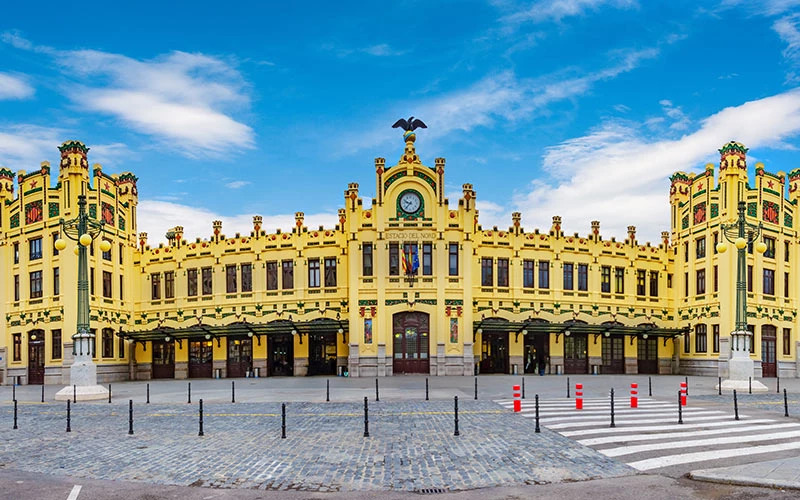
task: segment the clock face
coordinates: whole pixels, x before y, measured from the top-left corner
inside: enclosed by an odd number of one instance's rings
[[[411,192],[406,192],[400,199],[400,206],[403,211],[409,214],[415,213],[420,209],[421,205],[421,201],[420,197],[417,193]]]

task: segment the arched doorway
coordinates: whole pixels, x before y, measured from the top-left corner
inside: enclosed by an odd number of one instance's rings
[[[28,360],[28,384],[44,384],[45,361],[44,352],[44,330],[39,329],[28,332],[28,343],[29,347]]]
[[[402,312],[393,315],[393,370],[394,374],[411,373],[429,373],[429,315],[421,312]]]

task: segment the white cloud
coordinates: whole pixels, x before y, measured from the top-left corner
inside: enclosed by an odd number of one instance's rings
[[[338,57],[343,58],[360,54],[364,54],[376,57],[386,57],[403,55],[409,51],[392,48],[389,44],[383,43],[364,47],[356,48],[343,47],[333,43],[325,43],[320,47],[326,51],[332,52]]]
[[[125,143],[111,143],[109,144],[103,144],[91,145],[90,148],[89,158],[92,163],[100,163],[104,166],[119,163],[135,155]]]
[[[238,181],[234,181],[226,183],[225,186],[231,189],[238,189],[247,185],[251,184],[251,182],[249,181],[244,181],[240,180]]]
[[[27,82],[27,78],[23,76],[7,73],[0,72],[0,100],[11,99],[24,99],[30,97],[34,94],[34,88]]]
[[[720,5],[720,9],[737,8],[745,8],[755,14],[769,16],[779,15],[788,11],[800,5],[800,0],[763,0],[756,2],[749,0],[723,0]]]
[[[57,148],[64,140],[64,132],[59,129],[23,124],[0,128],[0,165],[16,170],[24,169],[29,172],[39,168],[41,161],[59,157]]]
[[[794,66],[796,66],[800,57],[800,30],[798,30],[798,24],[800,21],[800,15],[792,15],[783,17],[774,22],[772,28],[778,34],[782,41],[786,43],[786,47],[783,51],[783,56]],[[790,73],[786,78],[790,81],[798,79],[794,73]]]
[[[539,23],[551,21],[559,22],[565,18],[584,15],[589,11],[595,11],[605,6],[622,9],[638,7],[638,3],[634,0],[540,0],[531,4],[523,10],[507,16],[503,20],[510,23],[517,23],[526,22]]]
[[[705,161],[718,161],[716,150],[729,140],[738,140],[751,148],[780,146],[784,140],[800,133],[800,89],[724,109],[702,121],[698,130],[677,139],[657,139],[645,136],[640,127],[608,122],[584,136],[571,139],[548,149],[543,159],[544,169],[556,175],[549,181],[533,181],[528,192],[514,196],[514,204],[523,214],[523,223],[528,228],[550,228],[551,215],[561,215],[568,232],[588,233],[591,220],[601,220],[602,235],[625,238],[627,225],[637,225],[639,240],[657,242],[660,238],[660,231],[669,229],[668,190],[668,176],[678,170],[699,171]]]
[[[151,245],[166,241],[165,235],[168,230],[176,226],[184,226],[184,239],[192,241],[196,238],[208,239],[213,233],[212,221],[221,220],[223,224],[222,233],[231,238],[237,232],[248,236],[253,229],[252,219],[253,215],[244,214],[225,216],[206,209],[165,201],[141,199],[137,208],[138,224],[138,231],[148,233],[148,241]],[[286,233],[295,226],[295,215],[290,214],[263,215],[262,229],[272,233],[279,228]],[[338,215],[334,213],[305,214],[305,225],[310,228],[315,228],[320,225],[333,229],[338,222]]]

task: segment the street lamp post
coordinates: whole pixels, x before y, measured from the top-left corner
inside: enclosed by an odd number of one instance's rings
[[[78,262],[77,305],[77,330],[73,337],[73,363],[70,368],[70,384],[56,394],[56,400],[67,400],[73,397],[84,400],[103,399],[108,397],[107,389],[97,384],[96,366],[93,362],[95,337],[90,328],[90,313],[87,247],[92,244],[95,238],[104,231],[104,222],[91,220],[86,211],[86,195],[78,195],[78,215],[73,219],[67,220],[61,219],[60,223],[62,234],[78,243],[76,250]],[[60,252],[66,248],[66,241],[60,237],[54,245]],[[110,251],[111,243],[103,238],[100,245],[101,252]]]
[[[747,327],[747,305],[746,247],[756,241],[755,250],[759,253],[764,253],[766,246],[764,242],[758,240],[762,231],[762,224],[755,225],[746,221],[745,212],[746,205],[744,201],[738,201],[738,220],[728,224],[721,224],[722,232],[726,240],[734,244],[737,250],[736,310],[734,330],[731,334],[731,356],[728,362],[728,378],[722,382],[722,389],[749,389],[748,384],[754,375],[754,362],[750,357],[750,353],[753,337]],[[757,381],[752,381],[752,391],[766,391],[767,387]],[[727,245],[721,241],[717,246],[717,252],[724,253],[727,249]]]

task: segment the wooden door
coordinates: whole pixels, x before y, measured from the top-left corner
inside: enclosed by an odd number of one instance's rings
[[[319,334],[309,334],[309,375],[336,375],[336,361],[337,357],[336,346],[336,333],[323,333]]]
[[[245,377],[248,371],[252,371],[252,339],[248,337],[227,337],[228,352],[227,361],[227,377],[232,378]]]
[[[776,348],[776,327],[769,325],[762,326],[761,350],[762,362],[761,361],[762,371],[762,377],[776,377],[777,373]]]
[[[602,337],[602,359],[601,374],[623,374],[625,370],[624,353],[624,337],[620,336]]]
[[[482,335],[481,350],[480,373],[485,374],[508,374],[508,369],[509,358],[508,349],[508,333],[500,333],[484,332]]]
[[[569,336],[564,336],[564,374],[588,374],[588,338],[587,334],[573,333]]]
[[[30,332],[30,338],[36,338],[29,341],[28,366],[28,384],[44,384],[44,368],[45,364],[44,349],[44,332],[39,329],[36,333]]]
[[[644,339],[640,337],[638,339],[637,362],[638,374],[658,374],[658,338],[652,338]]]
[[[268,342],[269,356],[269,374],[272,376],[293,376],[293,337],[289,334],[279,334],[270,337]]]
[[[211,378],[213,368],[212,364],[213,358],[213,341],[193,341],[189,342],[189,378]]]
[[[407,373],[429,373],[429,318],[428,314],[417,312],[396,313],[393,318],[393,372],[398,374]]]
[[[152,368],[152,375],[153,379],[165,379],[174,378],[175,369],[174,358],[174,342],[156,341],[152,342],[153,357]]]

